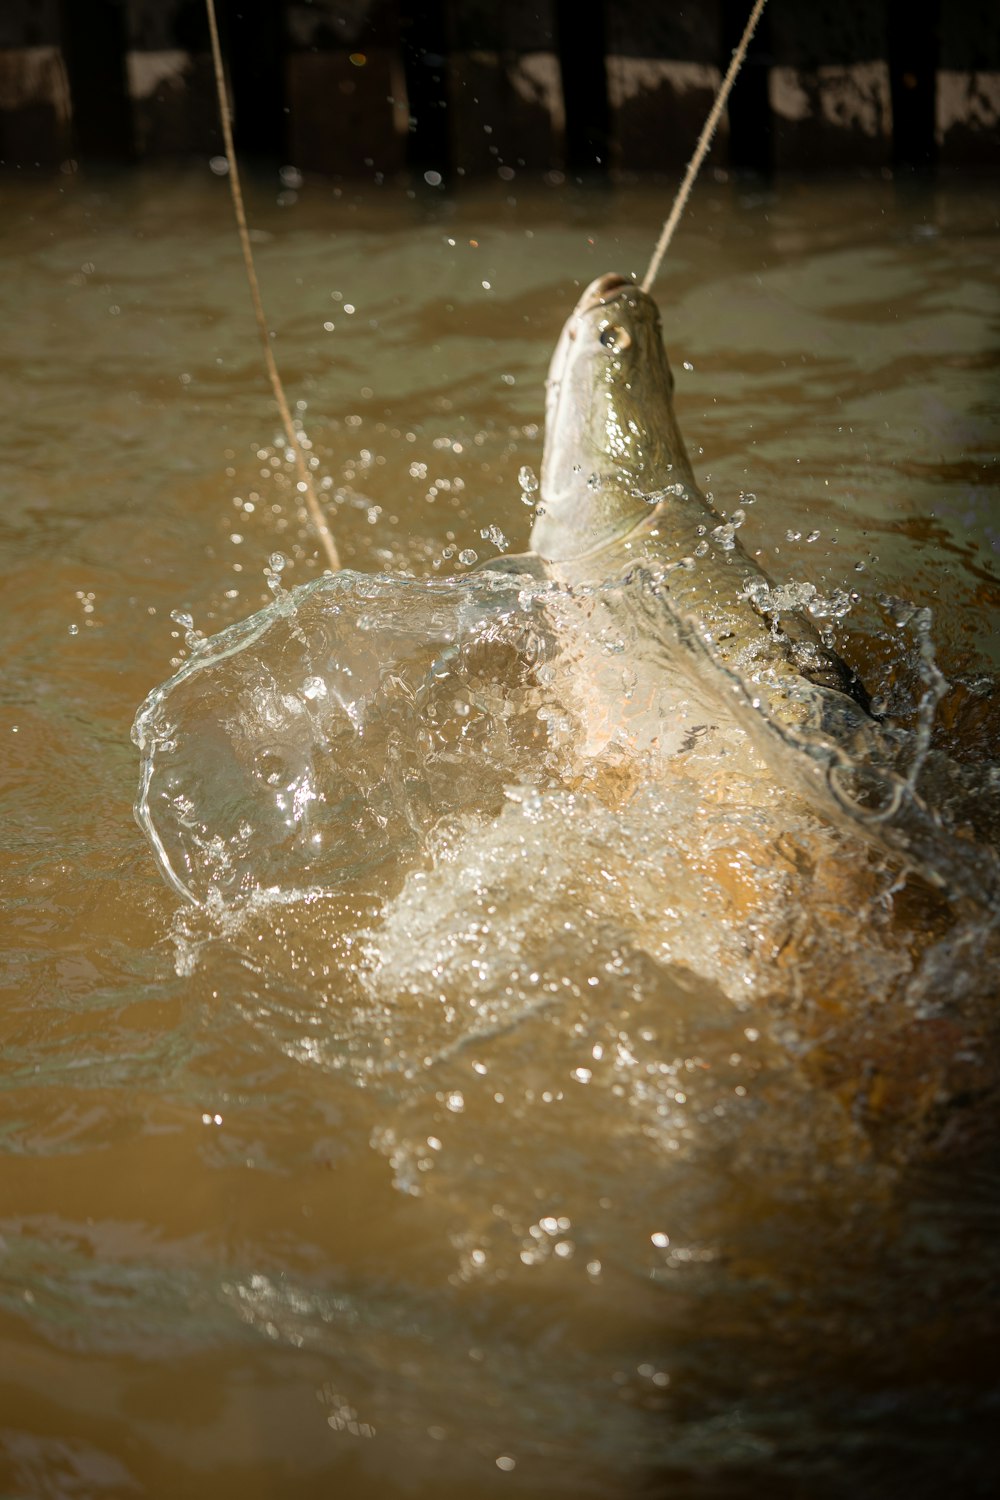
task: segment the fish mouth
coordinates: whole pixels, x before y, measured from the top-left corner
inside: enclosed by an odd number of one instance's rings
[[[615,273],[605,273],[590,283],[581,296],[577,305],[576,312],[580,314],[614,300],[623,290],[634,289],[635,283],[630,279]]]

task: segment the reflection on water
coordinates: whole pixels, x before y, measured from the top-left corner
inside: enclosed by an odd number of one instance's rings
[[[5,925],[0,1182],[0,1471],[11,1494],[782,1496],[987,1491],[996,1265],[997,911],[974,855],[996,838],[996,204],[973,185],[902,194],[882,182],[799,187],[751,200],[725,185],[704,185],[659,288],[679,410],[699,477],[727,512],[754,495],[740,536],[780,585],[804,586],[899,737],[918,742],[933,666],[950,684],[934,708],[930,766],[956,769],[943,819],[916,850],[867,836],[781,769],[789,763],[678,659],[608,643],[583,690],[566,655],[566,601],[470,567],[527,541],[520,469],[539,466],[543,368],[578,288],[600,270],[643,268],[664,194],[353,197],[316,184],[280,208],[262,186],[253,209],[265,295],[351,575],[321,582],[259,369],[222,187],[194,178],[6,186],[4,272],[20,336],[5,357],[3,704]],[[139,767],[128,733],[137,703],[181,668],[146,710],[161,760],[147,788],[164,859],[199,907],[165,884],[129,813]],[[242,623],[266,603],[269,634]]]

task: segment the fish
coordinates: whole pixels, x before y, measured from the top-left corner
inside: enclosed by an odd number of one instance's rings
[[[527,552],[491,560],[483,575],[420,582],[339,571],[277,596],[267,609],[207,642],[141,708],[132,733],[144,756],[136,813],[170,882],[188,899],[212,888],[240,896],[253,889],[344,877],[416,847],[441,818],[495,812],[508,785],[551,777],[620,804],[650,776],[675,773],[700,735],[711,734],[725,765],[747,765],[747,742],[773,778],[832,825],[854,833],[947,892],[992,908],[1000,892],[1000,863],[993,848],[965,835],[976,828],[982,785],[931,747],[927,716],[916,735],[877,719],[861,682],[803,610],[773,607],[783,592],[740,544],[738,513],[725,517],[698,488],[673,407],[673,382],[655,299],[623,276],[608,273],[588,285],[562,329],[549,368],[540,492]]]
[[[649,638],[673,640],[669,666],[683,681],[675,702],[679,723],[664,723],[663,654],[654,652],[627,729],[636,749],[653,743],[669,755],[690,744],[692,723],[682,715],[693,680],[713,691],[721,719],[734,710],[764,759],[823,815],[849,824],[865,839],[914,867],[933,885],[991,907],[1000,893],[1000,863],[994,849],[963,836],[975,819],[980,786],[964,769],[930,747],[929,721],[914,735],[881,722],[859,675],[823,638],[806,612],[772,607],[782,593],[737,537],[744,513],[721,514],[698,486],[673,406],[674,384],[656,301],[629,278],[606,272],[587,285],[562,329],[550,362],[546,390],[546,424],[538,505],[527,552],[505,557],[503,571],[548,580],[580,600],[579,635],[604,641],[616,634],[634,654]],[[581,648],[577,702],[584,725],[584,754],[605,752],[618,731],[608,707],[609,673]],[[948,686],[933,668],[928,712]],[[646,709],[659,721],[635,737]]]
[[[597,587],[625,574],[644,571],[676,615],[697,621],[718,662],[746,679],[765,681],[771,692],[771,710],[789,722],[835,723],[857,729],[872,722],[869,697],[859,676],[824,642],[812,621],[800,612],[768,613],[766,602],[775,596],[772,580],[742,546],[737,534],[743,514],[726,519],[698,487],[673,407],[674,378],[664,346],[660,314],[655,300],[629,279],[610,272],[590,282],[562,329],[551,360],[546,385],[546,420],[539,502],[527,553],[507,558],[507,566],[575,588]]]

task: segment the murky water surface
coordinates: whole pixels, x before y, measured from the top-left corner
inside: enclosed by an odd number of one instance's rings
[[[850,822],[808,802],[737,721],[704,734],[697,682],[678,690],[658,647],[631,635],[607,647],[625,729],[600,734],[550,673],[573,623],[538,595],[472,577],[472,565],[526,546],[533,497],[518,475],[540,464],[543,371],[579,288],[602,270],[642,271],[670,189],[578,194],[539,187],[460,196],[253,187],[258,263],[282,369],[307,431],[348,567],[381,577],[295,596],[260,647],[184,677],[162,702],[181,738],[158,726],[172,864],[200,906],[166,883],[131,813],[141,765],[129,731],[139,704],[211,636],[319,575],[260,368],[224,187],[206,173],[3,186],[2,708],[4,914],[0,1150],[0,1489],[12,1496],[826,1496],[987,1492],[996,1402],[998,915],[990,892],[939,890]],[[935,660],[950,685],[934,712],[933,746],[965,769],[966,809],[941,835],[939,868],[995,837],[997,796],[998,195],[982,185],[786,184],[772,197],[703,184],[658,286],[681,421],[699,477],[777,583],[811,584],[839,648],[901,731],[918,730]],[[318,745],[319,805],[341,820],[289,841],[256,794],[317,801],[301,758]],[[660,764],[648,731],[676,714],[692,731]],[[221,747],[249,745],[236,792]],[[627,707],[639,677],[647,684],[638,739]],[[246,738],[248,703],[273,738]]]

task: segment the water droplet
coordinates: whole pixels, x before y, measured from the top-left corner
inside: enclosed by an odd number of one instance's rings
[[[264,573],[265,579],[271,591],[276,597],[284,592],[281,581],[281,575],[288,562],[284,554],[277,552],[270,554]]]
[[[731,551],[735,549],[735,535],[745,519],[743,510],[736,510],[730,520],[714,528],[711,533],[724,551]]]

